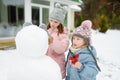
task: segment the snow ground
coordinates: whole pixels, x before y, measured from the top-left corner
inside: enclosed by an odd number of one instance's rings
[[[98,74],[97,79],[98,80],[120,80],[119,76],[120,70],[120,63],[119,65],[120,61],[120,57],[119,59],[120,55],[120,44],[119,40],[120,42],[120,38],[119,34],[120,36],[120,31],[118,30],[109,30],[104,34],[105,33],[93,32],[93,44],[96,48],[98,55],[98,63],[101,69],[101,72]]]

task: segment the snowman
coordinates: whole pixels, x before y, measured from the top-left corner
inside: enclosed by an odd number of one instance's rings
[[[45,54],[47,50],[48,46],[48,36],[46,31],[42,29],[35,25],[30,25],[22,28],[17,34],[15,38],[16,46],[16,52],[14,53],[1,54],[0,57],[0,80],[62,80],[62,79],[59,66],[58,65],[53,59],[46,55]]]

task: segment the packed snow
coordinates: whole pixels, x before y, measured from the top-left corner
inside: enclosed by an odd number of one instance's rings
[[[120,31],[118,30],[109,30],[105,33],[101,33],[97,31],[93,31],[93,35],[92,40],[93,40],[93,44],[95,47],[97,51],[97,55],[98,65],[100,66],[101,70],[97,76],[97,80],[120,80],[119,76],[120,70],[120,57],[119,59],[120,55]],[[14,49],[12,50],[0,50],[0,55],[7,54],[17,53],[16,52],[16,50]],[[67,52],[66,53],[67,55]]]

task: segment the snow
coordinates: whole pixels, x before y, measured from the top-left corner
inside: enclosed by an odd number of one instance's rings
[[[120,72],[120,63],[119,65],[120,61],[120,57],[119,59],[120,55],[120,45],[119,40],[120,42],[120,38],[119,34],[120,36],[120,31],[118,30],[109,30],[105,33],[93,32],[93,44],[96,48],[98,56],[98,63],[101,69],[101,72],[98,74],[97,79],[98,80],[120,80],[119,75],[118,75]]]
[[[97,31],[92,31],[93,33],[93,38],[92,36],[93,44],[95,47],[97,51],[97,55],[98,65],[100,66],[101,70],[97,76],[97,80],[120,80],[119,76],[120,70],[120,63],[119,65],[120,61],[120,41],[119,43],[120,39],[120,31],[118,30],[109,30],[105,33],[101,33]],[[15,50],[0,50],[0,55],[6,54],[10,53],[8,54],[14,53],[17,51]]]

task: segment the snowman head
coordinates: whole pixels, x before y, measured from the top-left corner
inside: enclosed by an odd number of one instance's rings
[[[45,55],[46,52],[48,47],[48,36],[46,31],[42,29],[35,25],[31,25],[27,26],[20,30],[17,34],[15,38],[16,46],[16,50],[17,48],[18,53],[22,54],[24,56],[33,57],[34,58],[38,58],[43,55]]]

